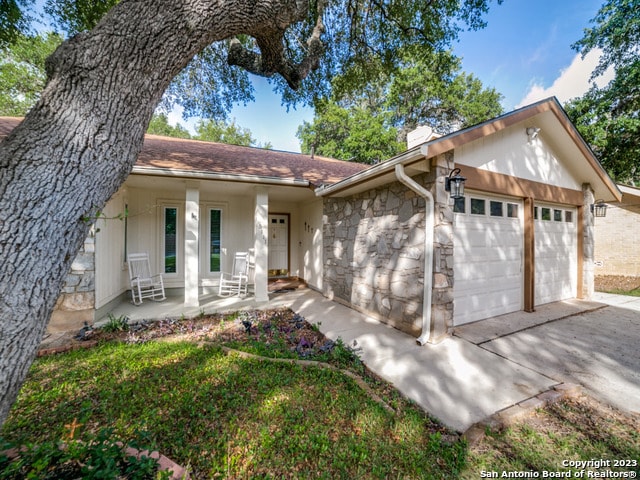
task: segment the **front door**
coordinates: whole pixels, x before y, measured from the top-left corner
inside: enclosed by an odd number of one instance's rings
[[[269,216],[268,269],[268,273],[270,277],[277,276],[289,276],[288,254],[289,248],[289,214],[274,214]]]

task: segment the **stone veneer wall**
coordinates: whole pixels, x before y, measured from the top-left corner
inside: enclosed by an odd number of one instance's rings
[[[324,250],[323,254],[324,272],[324,295],[348,304],[414,336],[420,335],[422,327],[424,275],[425,200],[397,181],[348,198],[326,198],[324,205]],[[414,177],[416,181],[430,190],[435,197],[435,213],[434,278],[428,287],[433,288],[432,317],[432,331],[438,339],[444,337],[452,323],[453,251],[451,223],[453,216],[443,184],[442,167],[436,165],[432,172]]]
[[[81,249],[72,263],[71,269],[65,279],[65,283],[47,328],[49,332],[65,331],[79,329],[83,326],[84,322],[92,322],[94,318],[95,296],[95,238],[91,236],[86,239]]]

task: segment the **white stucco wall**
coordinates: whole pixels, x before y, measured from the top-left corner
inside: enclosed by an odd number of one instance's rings
[[[103,213],[106,218],[98,220],[95,227],[97,231],[95,235],[95,308],[99,308],[116,298],[126,290],[125,286],[128,275],[125,260],[124,244],[125,232],[125,220],[117,217],[124,214],[127,201],[127,191],[123,189],[116,193],[103,209]]]
[[[319,198],[300,207],[300,218],[298,226],[299,240],[301,248],[299,249],[300,275],[311,286],[321,291],[323,286],[322,280],[323,276],[323,239],[322,237],[323,199]]]
[[[523,124],[519,124],[497,133],[469,143],[456,149],[455,158],[456,166],[463,170],[462,166],[466,165],[485,170],[552,185],[577,190],[581,190],[581,183],[577,181],[573,174],[562,164],[553,150],[552,146],[545,141],[544,132],[540,133],[536,138],[530,141],[525,132],[527,127]]]

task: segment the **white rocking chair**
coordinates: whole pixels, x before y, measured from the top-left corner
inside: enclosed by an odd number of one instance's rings
[[[144,298],[150,298],[157,302],[166,299],[162,274],[151,275],[149,257],[148,253],[135,253],[128,255],[128,265],[131,287],[132,300],[135,305],[140,305]]]
[[[234,257],[232,272],[230,273],[221,273],[219,287],[219,295],[224,297],[246,295],[249,278],[250,262],[250,254],[247,252],[237,252]]]

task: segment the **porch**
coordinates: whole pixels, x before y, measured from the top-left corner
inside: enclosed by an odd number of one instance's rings
[[[132,303],[129,296],[117,304],[107,313],[96,318],[95,325],[100,325],[106,323],[111,315],[116,318],[126,316],[133,322],[144,320],[157,320],[166,318],[195,317],[203,313],[210,314],[243,310],[271,308],[276,308],[286,306],[291,303],[291,296],[287,295],[298,291],[303,292],[307,289],[306,283],[298,278],[279,278],[268,280],[268,299],[261,301],[256,299],[255,293],[252,285],[250,285],[248,294],[244,296],[221,297],[215,294],[199,294],[199,306],[190,306],[185,303],[183,295],[168,295],[164,301],[145,300],[142,304],[137,306]]]

